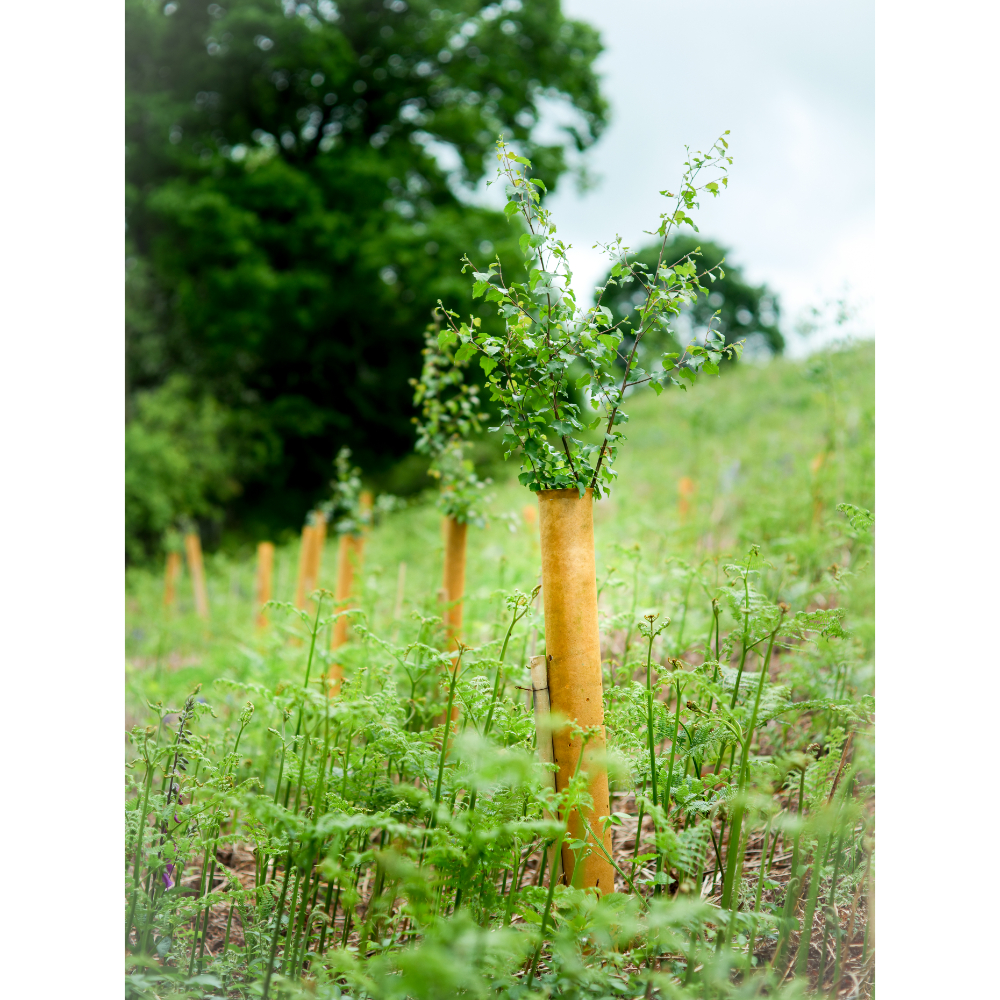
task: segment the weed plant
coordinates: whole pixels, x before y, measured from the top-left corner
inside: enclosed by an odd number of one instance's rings
[[[371,531],[363,586],[354,607],[341,696],[326,697],[334,560],[329,553],[310,614],[291,607],[298,547],[279,544],[270,627],[255,631],[250,559],[219,555],[207,558],[212,620],[197,620],[183,585],[172,618],[159,608],[161,580],[143,570],[128,573],[126,929],[127,996],[254,997],[631,997],[870,996],[874,953],[866,906],[873,872],[872,641],[872,349],[862,344],[812,358],[728,369],[693,398],[634,399],[628,452],[617,463],[632,487],[595,506],[616,892],[600,897],[573,886],[573,869],[553,882],[546,863],[572,812],[589,806],[585,774],[557,795],[537,760],[527,660],[543,647],[537,539],[517,482],[498,482],[488,524],[470,547],[464,648],[448,656],[436,590],[440,567],[439,515],[428,501],[393,513]],[[688,506],[678,505],[679,478],[689,477]],[[593,842],[572,841],[577,862]]]

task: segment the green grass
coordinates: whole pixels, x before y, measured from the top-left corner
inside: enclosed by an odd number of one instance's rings
[[[409,506],[375,527],[368,540],[359,604],[372,637],[344,647],[346,694],[329,706],[316,683],[325,666],[326,631],[321,629],[308,692],[302,686],[310,646],[305,623],[274,609],[266,631],[255,630],[251,553],[207,556],[210,622],[195,618],[186,574],[172,614],[162,612],[162,575],[139,569],[127,571],[127,727],[151,725],[152,778],[141,858],[134,857],[145,765],[129,771],[129,906],[138,870],[130,994],[258,995],[271,949],[280,960],[270,992],[386,996],[523,995],[534,948],[541,955],[532,988],[553,996],[777,996],[773,971],[789,967],[788,996],[818,980],[821,941],[837,942],[838,970],[871,984],[865,924],[867,824],[873,770],[870,741],[874,598],[870,532],[835,509],[838,503],[873,508],[873,346],[863,344],[800,361],[744,364],[689,391],[636,397],[615,491],[595,512],[613,798],[615,859],[630,880],[599,904],[570,886],[547,887],[538,870],[544,847],[559,832],[541,818],[543,793],[533,755],[534,726],[525,699],[527,652],[545,645],[540,613],[519,623],[510,642],[493,729],[487,741],[475,735],[487,713],[510,592],[532,590],[540,570],[535,528],[523,516],[535,499],[510,477],[494,484],[489,528],[469,531],[465,674],[455,689],[464,728],[442,755],[440,717],[448,692],[433,650],[441,645],[436,616],[442,552],[440,516],[430,501]],[[724,735],[742,649],[744,587],[752,587],[752,627],[770,630],[783,600],[798,630],[778,638],[767,678],[760,673],[762,645],[748,656],[732,719],[751,735],[743,744]],[[652,654],[653,731],[659,788],[670,774],[670,816],[642,793],[650,780],[645,645],[636,627],[647,610],[672,618]],[[178,711],[199,683],[179,804],[163,795]],[[275,600],[292,600],[298,554],[296,542],[276,550]],[[203,859],[245,877],[203,893]],[[721,601],[720,654],[705,649],[714,596]],[[689,515],[680,516],[678,484],[683,476],[696,482]],[[329,541],[319,584],[333,590],[336,546]],[[186,873],[172,890],[154,892],[169,861]],[[256,710],[233,757],[240,708],[250,699]],[[403,614],[394,616],[400,562],[407,564]],[[323,935],[322,901],[330,894],[333,933]],[[515,872],[540,882],[511,893]],[[639,809],[656,825],[635,837]],[[734,827],[747,835],[730,852],[727,836]],[[319,908],[299,905],[301,881]],[[815,930],[806,938],[795,923],[811,917]],[[289,742],[297,724],[311,742]],[[657,870],[668,880],[654,897]],[[828,804],[841,759],[846,766]],[[833,958],[823,970],[829,990]]]

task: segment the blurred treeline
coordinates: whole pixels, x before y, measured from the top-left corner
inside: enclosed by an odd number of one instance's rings
[[[592,67],[601,47],[596,30],[563,16],[558,0],[483,4],[469,0],[323,0],[298,4],[273,0],[231,0],[222,4],[126,0],[127,106],[127,549],[130,560],[150,556],[179,515],[225,523],[246,537],[298,526],[306,510],[325,491],[337,448],[347,444],[362,467],[398,493],[427,485],[420,463],[397,463],[413,447],[410,377],[419,372],[423,332],[437,298],[465,312],[472,306],[469,283],[460,275],[459,257],[514,259],[516,235],[501,213],[470,204],[469,196],[491,166],[493,143],[500,132],[519,143],[551,190],[605,125],[607,109]],[[562,103],[568,124],[546,145],[533,137],[544,104]]]
[[[459,271],[464,252],[482,266],[498,252],[508,274],[523,266],[512,224],[471,197],[493,173],[493,144],[500,132],[520,147],[551,192],[569,173],[585,177],[581,155],[601,134],[609,113],[592,66],[602,47],[595,29],[565,17],[557,0],[457,0],[231,1],[223,6],[185,0],[126,0],[126,285],[127,307],[126,551],[130,562],[154,557],[180,519],[196,519],[211,549],[225,532],[235,539],[275,538],[298,529],[307,510],[327,492],[335,453],[346,444],[374,487],[405,495],[429,486],[424,460],[414,454],[410,377],[419,374],[424,331],[438,298],[463,313],[473,308],[469,281]],[[781,351],[777,300],[765,287],[751,287],[727,261],[726,277],[690,315],[691,334],[703,329],[716,310],[728,341],[749,335],[767,350]],[[706,268],[720,261],[725,248],[682,235],[667,249],[673,260],[701,244]],[[636,288],[618,287],[605,300],[619,318],[633,310]],[[646,248],[640,257],[652,266],[658,249]],[[487,308],[483,323],[498,322]]]

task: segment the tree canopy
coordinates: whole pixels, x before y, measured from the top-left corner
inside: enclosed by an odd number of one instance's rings
[[[338,447],[348,445],[366,469],[407,452],[414,442],[409,378],[420,371],[424,329],[436,299],[465,311],[472,302],[458,265],[463,252],[518,260],[516,236],[502,214],[474,205],[467,195],[480,180],[499,132],[526,154],[550,191],[605,125],[606,109],[592,65],[602,47],[595,29],[563,16],[558,0],[482,4],[471,0],[352,0],[293,3],[274,0],[231,0],[226,5],[126,0],[127,366],[129,396],[158,389],[172,373],[184,373],[192,396],[216,400],[245,471],[236,513],[268,527],[295,523],[327,484]],[[537,142],[535,127],[553,101],[571,110],[559,142]]]

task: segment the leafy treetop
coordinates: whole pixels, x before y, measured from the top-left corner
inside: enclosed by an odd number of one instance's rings
[[[464,380],[462,369],[467,367],[469,358],[459,362],[455,360],[453,345],[440,343],[440,323],[428,325],[421,378],[410,380],[415,389],[414,405],[420,407],[421,417],[413,419],[418,429],[416,451],[431,458],[429,474],[441,483],[438,505],[446,515],[461,523],[474,523],[482,527],[484,516],[481,506],[484,499],[483,492],[489,481],[479,480],[471,460],[465,456],[470,436],[480,432],[487,414],[480,412],[479,386]]]
[[[602,248],[614,261],[609,280],[599,291],[595,306],[578,309],[565,243],[558,239],[551,214],[539,204],[546,185],[541,179],[529,176],[530,160],[511,151],[502,138],[497,142],[498,176],[506,185],[508,218],[519,216],[527,230],[519,241],[528,272],[528,282],[509,279],[498,257],[485,272],[476,270],[466,255],[463,270],[473,267],[474,295],[496,303],[505,328],[499,335],[485,329],[478,316],[460,324],[457,313],[446,312],[451,327],[440,334],[441,347],[458,345],[454,358],[459,362],[478,355],[493,400],[500,405],[501,423],[490,430],[503,432],[505,458],[519,450],[523,461],[519,481],[534,491],[557,489],[593,490],[595,497],[606,495],[616,475],[613,466],[628,418],[621,406],[630,390],[647,382],[658,395],[668,383],[684,388],[703,372],[717,375],[722,358],[739,356],[743,344],[727,345],[721,335],[709,328],[703,344],[691,343],[681,352],[664,352],[656,370],[641,369],[636,359],[641,340],[652,329],[667,330],[686,304],[709,292],[701,280],[715,281],[723,272],[719,266],[698,272],[697,249],[672,262],[663,255],[675,226],[695,224],[690,216],[702,191],[717,196],[726,184],[730,158],[724,133],[708,152],[689,155],[678,193],[660,192],[673,203],[659,220],[660,252],[652,268],[633,258],[620,237]],[[608,287],[626,281],[636,282],[644,292],[630,346],[624,346],[623,321],[614,322],[610,309],[601,302]],[[601,430],[597,440],[583,435]]]
[[[361,469],[350,464],[351,450],[345,446],[339,450],[334,462],[336,477],[330,484],[333,494],[331,498],[318,506],[317,510],[332,527],[336,534],[360,535],[364,528],[372,525],[373,511],[361,504]]]
[[[595,28],[565,16],[558,1],[382,0],[228,0],[220,4],[126,0],[127,375],[130,395],[162,385],[172,372],[188,374],[194,399],[210,394],[227,413],[234,430],[269,446],[244,449],[260,459],[241,479],[244,490],[228,512],[230,523],[269,523],[274,531],[311,508],[324,492],[330,455],[346,443],[367,470],[409,453],[414,443],[408,379],[419,371],[423,321],[438,298],[461,303],[469,288],[449,264],[471,245],[514,264],[517,242],[499,212],[469,204],[463,192],[480,178],[500,130],[522,143],[550,188],[603,129],[607,110],[592,66],[602,47]],[[546,102],[562,104],[571,123],[554,142],[536,128]]]

